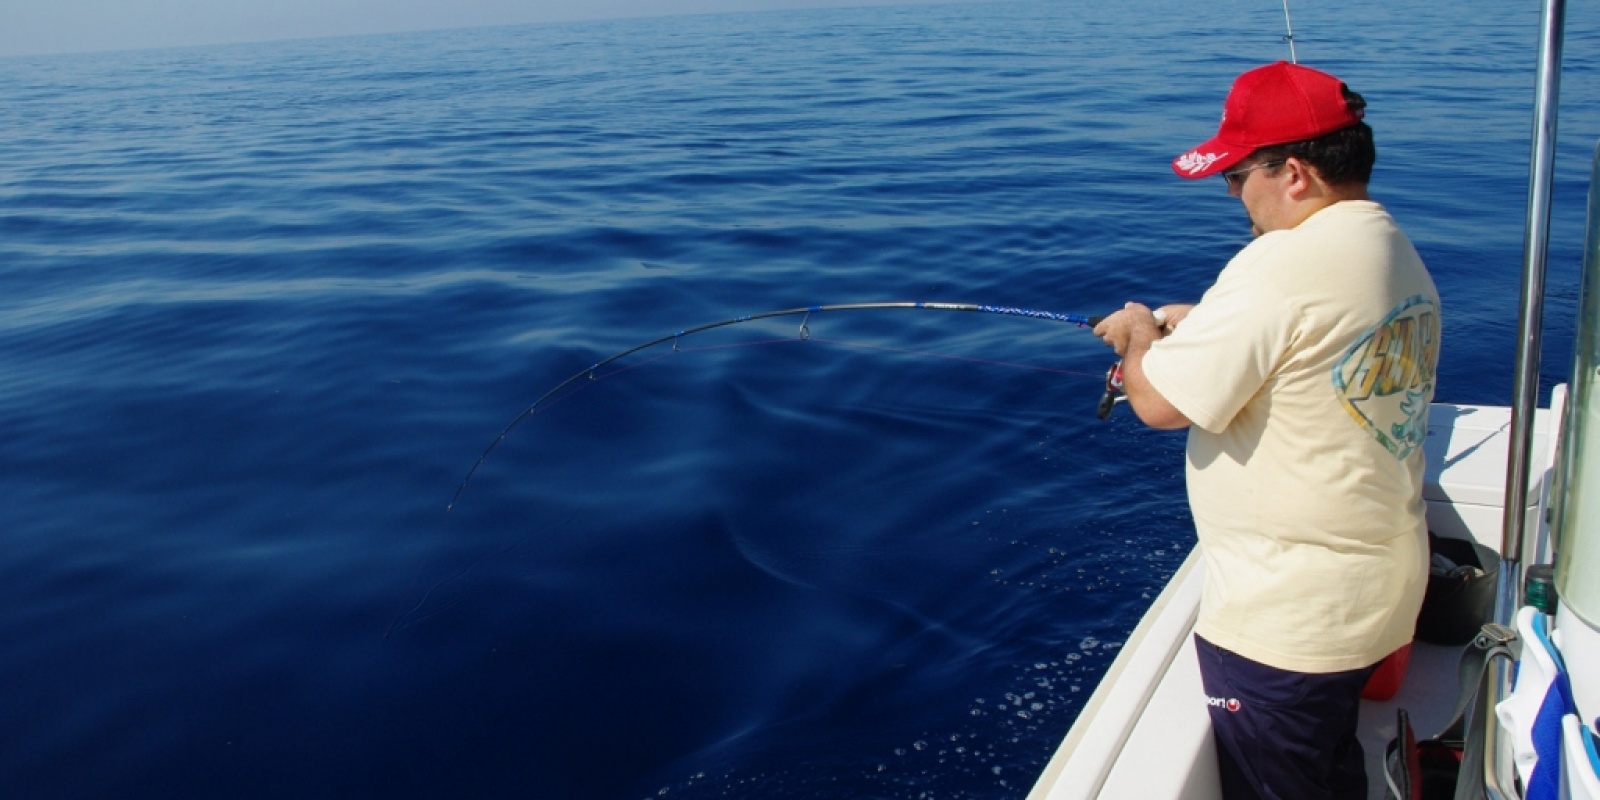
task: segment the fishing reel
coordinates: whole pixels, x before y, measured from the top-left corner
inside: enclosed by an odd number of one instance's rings
[[[1102,420],[1107,419],[1118,402],[1127,401],[1124,393],[1123,362],[1119,359],[1107,371],[1105,382],[1105,390],[1097,407],[1097,417]],[[1158,309],[1152,313],[1158,325],[1165,329],[1166,321],[1166,316],[1163,310]]]
[[[1097,407],[1097,417],[1102,420],[1107,419],[1117,403],[1127,399],[1123,394],[1123,384],[1122,363],[1119,359],[1108,369],[1105,381],[1105,391]]]

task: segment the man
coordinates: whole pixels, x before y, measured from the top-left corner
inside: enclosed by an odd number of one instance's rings
[[[1195,639],[1227,798],[1366,798],[1366,778],[1356,730],[1360,690],[1378,661],[1410,641],[1425,586],[1428,555],[1421,495],[1426,412],[1432,397],[1440,335],[1437,292],[1423,264],[1395,222],[1366,192],[1375,153],[1362,99],[1332,75],[1282,62],[1241,74],[1226,101],[1218,135],[1172,162],[1180,177],[1196,179],[1220,173],[1243,204],[1257,237],[1230,261],[1197,305],[1165,306],[1162,322],[1145,306],[1131,302],[1094,329],[1123,359],[1124,392],[1137,417],[1156,429],[1188,428],[1186,481],[1206,573]]]

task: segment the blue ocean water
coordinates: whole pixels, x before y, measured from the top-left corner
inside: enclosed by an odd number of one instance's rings
[[[1279,3],[1229,0],[1206,8],[1161,0],[1136,4],[1029,2],[674,17],[0,61],[0,495],[6,499],[0,565],[0,794],[9,797],[852,797],[1022,797],[1144,609],[1193,544],[1181,483],[1181,437],[1093,416],[1110,354],[1084,330],[1057,322],[934,311],[833,312],[753,322],[686,337],[596,370],[514,430],[445,513],[462,476],[511,418],[545,390],[615,352],[701,323],[808,304],[908,300],[972,302],[1084,313],[1196,298],[1249,233],[1221,181],[1180,182],[1166,162],[1211,133],[1233,75],[1286,54]],[[1335,72],[1368,97],[1381,152],[1373,190],[1410,232],[1435,273],[1447,311],[1440,400],[1508,402],[1526,190],[1536,3],[1367,3],[1293,8],[1300,61]],[[1560,382],[1570,356],[1588,162],[1600,124],[1594,9],[1578,7],[1569,20],[1544,378]]]

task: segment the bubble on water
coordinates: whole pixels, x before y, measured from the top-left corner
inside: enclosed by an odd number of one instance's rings
[[[1080,639],[1050,654],[1036,653],[1011,663],[1009,678],[983,686],[984,696],[971,695],[965,718],[941,727],[924,728],[913,741],[886,742],[875,754],[838,764],[831,770],[793,765],[755,775],[713,772],[709,781],[700,774],[668,783],[658,800],[670,798],[708,800],[715,797],[799,796],[795,790],[844,789],[847,781],[858,781],[850,794],[897,800],[912,800],[920,795],[930,800],[1008,794],[1003,777],[1043,769],[1043,764],[1018,755],[1021,744],[1035,742],[1083,705],[1082,687],[1094,688],[1098,672],[1084,669],[1092,654],[1123,645],[1080,634]],[[812,796],[842,796],[820,791]],[[962,716],[958,708],[950,710],[957,719]],[[1018,778],[1024,792],[1028,781]]]

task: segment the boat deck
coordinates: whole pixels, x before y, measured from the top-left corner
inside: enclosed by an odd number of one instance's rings
[[[1414,643],[1407,675],[1395,697],[1386,701],[1362,700],[1359,734],[1367,762],[1368,796],[1371,800],[1382,800],[1386,787],[1383,762],[1386,745],[1396,734],[1396,711],[1403,707],[1407,712],[1418,740],[1435,736],[1451,718],[1459,694],[1454,679],[1463,646],[1451,647],[1427,644],[1419,641]],[[1447,675],[1452,679],[1438,679]]]
[[[1220,797],[1214,748],[1193,649],[1192,628],[1197,612],[1204,567],[1196,552],[1191,554],[1139,623],[1029,795],[1030,800],[1118,800],[1122,798],[1204,800]],[[1508,408],[1433,404],[1426,457],[1429,480],[1424,488],[1429,528],[1439,536],[1477,542],[1481,557],[1493,558],[1502,523],[1503,482],[1509,431]],[[1383,798],[1386,788],[1383,762],[1386,745],[1396,735],[1396,709],[1406,708],[1417,738],[1431,738],[1450,720],[1458,695],[1458,662],[1465,646],[1438,646],[1416,641],[1406,675],[1396,696],[1385,702],[1363,701],[1359,733],[1366,756],[1370,798]],[[1565,393],[1561,388],[1552,394],[1552,409],[1540,411],[1535,420],[1534,479],[1528,511],[1530,553],[1543,553],[1549,532],[1539,522],[1553,457],[1551,443]]]

